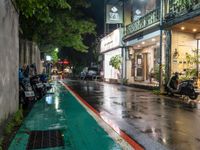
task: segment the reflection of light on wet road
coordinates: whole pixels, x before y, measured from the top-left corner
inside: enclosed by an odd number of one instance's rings
[[[165,145],[167,143],[166,138],[163,138],[162,140]]]
[[[107,112],[101,112],[100,115],[103,120],[109,125],[119,134],[120,134],[120,130],[118,126],[111,120],[105,116],[105,113]]]
[[[103,117],[104,120],[109,122],[108,118],[112,120],[119,128],[132,136],[137,134],[133,134],[132,131],[137,130],[142,133],[144,133],[147,139],[149,138],[154,140],[160,143],[170,149],[180,149],[184,150],[193,149],[200,149],[200,141],[196,139],[200,139],[199,129],[200,119],[200,111],[195,109],[191,108],[184,104],[180,104],[165,97],[157,96],[147,91],[133,88],[126,87],[119,85],[115,85],[103,83],[86,82],[72,81],[67,81],[74,90],[78,92],[84,99],[102,115],[102,112],[104,112]],[[146,143],[146,139],[141,142],[143,145],[149,146],[149,143]],[[90,87],[87,92],[82,87]],[[115,126],[114,124],[115,130],[119,130]],[[92,91],[91,87],[94,87],[94,90]]]
[[[55,96],[55,109],[58,110],[59,106],[59,100],[58,96]]]
[[[104,86],[103,87],[103,94],[105,98],[106,99],[101,99],[104,101],[103,106],[108,110],[113,110],[115,113],[116,114],[121,118],[122,118],[122,106],[120,105],[115,105],[117,104],[121,104],[124,100],[122,97],[121,99],[122,95],[122,94],[117,91],[119,90],[110,85],[106,85]],[[115,94],[116,92],[116,96]]]
[[[155,128],[150,129],[152,130],[152,133],[155,138],[157,135],[156,130],[155,132]]]
[[[46,95],[45,100],[47,103],[48,104],[50,105],[53,104],[53,100],[51,95],[48,96],[47,97]]]

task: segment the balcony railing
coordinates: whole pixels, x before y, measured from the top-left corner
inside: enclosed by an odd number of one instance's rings
[[[154,10],[145,15],[137,20],[126,26],[126,33],[127,35],[135,32],[142,29],[147,27],[155,23],[159,22],[160,18],[160,9],[158,8]]]
[[[173,14],[176,17],[178,17],[192,11],[200,8],[200,0],[187,0],[183,1],[177,0],[170,0],[169,5],[169,14]]]

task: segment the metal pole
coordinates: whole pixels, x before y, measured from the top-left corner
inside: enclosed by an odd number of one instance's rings
[[[104,35],[105,37],[107,31],[106,27],[107,29],[106,22],[106,14],[107,16],[106,11],[106,6],[107,0],[104,0]]]
[[[199,76],[199,40],[197,40],[197,80]]]
[[[122,38],[121,40],[122,42],[122,73],[121,78],[122,76],[121,82],[123,85],[123,80],[125,77],[126,72],[125,74],[126,65],[126,60],[125,56],[126,58],[125,48],[124,41],[123,43]],[[124,10],[124,0],[122,1],[122,5],[123,9],[122,7],[123,11],[122,9],[123,16],[122,14],[123,19],[122,17],[123,21],[122,25],[123,29],[122,36],[121,38],[126,34],[125,33],[125,25],[124,12],[125,8]]]
[[[160,76],[159,81],[159,88],[162,93],[162,84],[163,86],[162,81],[163,83],[162,78],[162,44],[163,36],[162,38],[163,34],[162,36],[163,32],[162,30],[163,16],[163,0],[161,0],[160,7],[160,57],[159,72]]]

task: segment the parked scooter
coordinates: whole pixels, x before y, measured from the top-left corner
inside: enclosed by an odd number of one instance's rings
[[[40,77],[38,75],[34,75],[36,76],[32,76],[30,79],[30,82],[32,86],[35,93],[37,99],[41,99],[46,93],[46,92],[45,88],[43,84],[40,80]]]
[[[193,84],[195,82],[192,80],[186,80],[179,83],[178,82],[178,77],[179,79],[178,75],[180,75],[176,72],[174,76],[172,76],[168,82],[166,89],[168,95],[173,95],[175,94],[188,96],[190,99],[194,100],[198,97],[198,93],[195,92]]]
[[[19,106],[23,105],[21,106],[26,109],[27,108],[31,107],[35,100],[35,94],[30,83],[30,82],[29,78],[28,78],[26,73],[23,72],[25,71],[21,68],[19,68]],[[26,71],[29,69],[27,67],[27,70]]]
[[[35,94],[29,81],[29,79],[25,78],[20,82],[19,87],[19,104],[22,105],[23,108],[28,108],[32,106],[32,105],[35,101]]]
[[[43,84],[45,88],[46,91],[50,90],[52,88],[50,84],[49,82],[48,84],[48,76],[47,75],[43,73],[44,74],[40,74],[40,76],[39,74],[40,80]]]

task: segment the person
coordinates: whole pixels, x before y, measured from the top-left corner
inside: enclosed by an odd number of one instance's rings
[[[169,89],[173,92],[177,92],[178,90],[178,78],[179,80],[178,72],[175,72],[175,73],[170,79],[167,86],[168,86]]]

